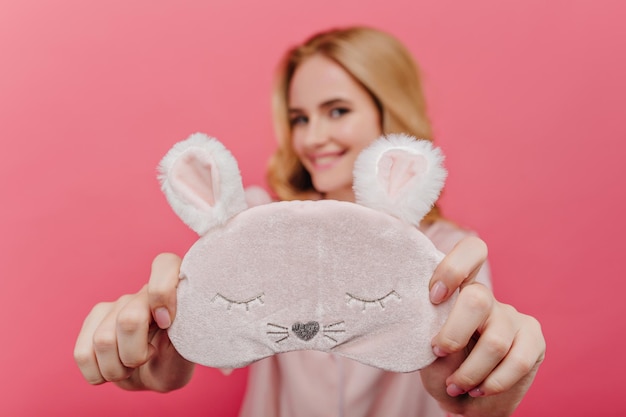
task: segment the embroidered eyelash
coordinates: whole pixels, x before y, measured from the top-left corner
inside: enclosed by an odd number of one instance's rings
[[[399,300],[401,299],[398,293],[394,290],[389,292],[389,293],[382,297],[377,299],[366,299],[361,297],[355,296],[349,293],[346,293],[347,300],[346,304],[349,305],[354,301],[361,302],[362,304],[362,310],[365,311],[367,306],[373,304],[378,304],[384,310],[385,308],[384,301],[393,296]]]
[[[231,310],[233,305],[244,305],[246,311],[249,311],[249,305],[257,300],[261,305],[265,304],[262,298],[264,296],[264,292],[259,295],[243,301],[238,301],[230,299],[218,293],[213,297],[211,301],[215,302],[220,299],[225,301],[228,303],[227,310]]]

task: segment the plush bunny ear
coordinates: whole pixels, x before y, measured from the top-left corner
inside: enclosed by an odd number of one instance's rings
[[[392,215],[417,226],[420,221],[430,210],[437,199],[444,184],[447,173],[442,165],[443,156],[438,148],[434,148],[431,142],[426,140],[418,140],[411,136],[400,134],[391,134],[378,139],[361,153],[355,162],[354,177],[354,189],[357,203]]]
[[[195,133],[185,140],[174,145],[161,161],[158,168],[161,187],[170,205],[183,222],[200,235],[204,235],[208,230],[227,221],[231,217],[247,208],[243,186],[237,163],[233,156],[220,142],[201,133]]]

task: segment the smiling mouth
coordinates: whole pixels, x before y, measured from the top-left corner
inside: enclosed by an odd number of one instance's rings
[[[318,170],[323,170],[331,168],[342,158],[345,152],[336,153],[332,154],[322,155],[315,157],[310,157],[310,160],[314,168]]]

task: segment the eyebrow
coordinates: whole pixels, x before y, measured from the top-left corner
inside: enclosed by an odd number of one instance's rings
[[[339,103],[348,103],[348,100],[340,98],[334,98],[325,101],[321,103],[318,107],[322,109],[326,108],[331,107]],[[302,113],[303,111],[302,109],[298,108],[289,108],[288,111],[290,113]]]

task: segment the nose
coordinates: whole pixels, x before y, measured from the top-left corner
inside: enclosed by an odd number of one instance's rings
[[[328,139],[329,135],[328,128],[327,124],[323,121],[315,118],[311,118],[308,125],[304,138],[304,145],[309,148],[319,147],[326,143]]]
[[[320,326],[317,321],[310,321],[306,323],[297,322],[292,325],[292,330],[296,336],[302,340],[307,341],[311,340],[318,333]]]

